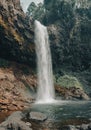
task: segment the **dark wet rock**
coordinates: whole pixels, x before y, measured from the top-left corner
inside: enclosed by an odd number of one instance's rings
[[[32,126],[30,122],[26,122],[26,125],[30,127]]]
[[[91,122],[88,126],[88,129],[91,130]]]
[[[22,63],[30,64],[31,66],[31,63],[34,64],[34,43],[33,45],[34,35],[33,28],[32,24],[29,19],[24,13],[22,9],[20,4],[20,0],[15,0],[17,1],[11,0],[6,0],[2,1],[2,0],[0,2],[0,37],[1,35],[0,42],[0,57],[9,60],[16,61]]]
[[[9,130],[32,130],[32,128],[30,128],[31,124],[30,122],[30,125],[28,125],[23,121],[22,120],[23,116],[24,116],[21,111],[18,111],[12,114],[12,115],[7,118],[7,120],[0,124],[0,126],[2,129],[2,130],[6,129],[5,130],[11,129]],[[1,129],[0,128],[0,130],[1,130]]]
[[[90,130],[88,128],[88,124],[82,124],[80,128],[80,130]]]
[[[69,126],[66,126],[62,129],[69,130],[78,130],[75,126],[71,125],[67,125]]]
[[[77,126],[73,125],[69,125],[65,126],[62,127],[62,130],[91,130],[91,124],[84,124]]]
[[[40,121],[45,121],[47,118],[48,117],[44,114],[39,112],[30,112],[30,118],[31,120]]]
[[[80,129],[80,125],[77,125],[76,128],[79,129]]]
[[[69,125],[69,130],[77,130],[77,128],[75,126]]]
[[[0,130],[7,130],[5,128],[1,127],[0,126]]]

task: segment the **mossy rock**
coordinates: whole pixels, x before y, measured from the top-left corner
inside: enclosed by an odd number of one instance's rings
[[[66,75],[62,76],[60,76],[57,80],[57,84],[63,87],[69,88],[72,87],[83,89],[82,85],[78,80],[77,78],[72,76]]]
[[[10,65],[9,61],[8,61],[4,59],[0,58],[0,67],[6,68],[10,66]]]

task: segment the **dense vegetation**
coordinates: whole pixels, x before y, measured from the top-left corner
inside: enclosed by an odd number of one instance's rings
[[[85,86],[88,84],[91,86],[91,82],[90,78],[91,74],[90,75],[91,69],[91,1],[87,0],[80,1],[74,0],[50,0],[45,0],[43,6],[41,3],[40,5],[42,6],[35,6],[34,3],[30,4],[29,9],[28,7],[28,15],[32,14],[32,17],[33,19],[37,19],[47,26],[48,26],[49,34],[50,38],[52,55],[53,63],[53,67],[56,74],[60,76],[61,75],[65,75],[65,71],[67,75],[68,74],[73,75],[80,79]],[[32,10],[29,10],[32,6],[33,7],[33,14],[32,11]],[[85,80],[89,82],[86,84],[85,83],[87,82],[84,82]],[[36,12],[37,10],[37,14]]]
[[[74,1],[58,0],[51,0],[49,1],[45,0],[44,5],[41,4],[41,7],[39,6],[35,8],[35,5],[31,4],[30,7],[33,6],[34,8],[33,7],[33,12],[32,14],[34,19],[37,19],[41,21],[41,15],[42,17],[42,22],[49,26],[50,40],[52,44],[51,46],[52,48],[53,59],[54,66],[59,68],[62,66],[67,66],[71,68],[71,69],[82,70],[80,71],[84,70],[89,69],[91,65],[91,37],[90,39],[91,31],[91,25],[90,27],[91,21],[91,9],[89,0],[87,4],[86,2],[84,7],[83,4],[83,3],[78,2],[81,4],[79,8],[77,5],[75,4],[77,4],[75,0]],[[40,13],[39,7],[42,9],[45,7],[45,12],[41,11]],[[38,11],[36,16],[36,11],[34,11],[34,9]],[[27,13],[31,14],[29,12]],[[54,30],[51,29],[55,28],[54,29]],[[29,8],[27,9],[29,10]]]

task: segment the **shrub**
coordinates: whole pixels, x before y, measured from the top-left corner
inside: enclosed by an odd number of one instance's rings
[[[60,76],[57,80],[57,84],[63,87],[69,88],[72,87],[78,88],[82,89],[82,85],[81,84],[76,77],[71,76],[67,75],[63,75],[65,76]]]
[[[0,58],[0,67],[6,68],[10,66],[10,65],[9,61],[5,60]]]

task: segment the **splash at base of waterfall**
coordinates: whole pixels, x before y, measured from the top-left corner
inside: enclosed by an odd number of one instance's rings
[[[53,104],[57,103],[55,99],[48,99],[44,100],[36,100],[35,104]]]
[[[48,35],[47,28],[40,23],[39,21],[35,21],[35,41],[36,49],[37,59],[37,63],[38,79],[38,89],[36,101],[38,103],[50,103],[54,101],[55,95],[53,81],[52,63],[51,58],[51,54],[50,50],[49,39]]]

